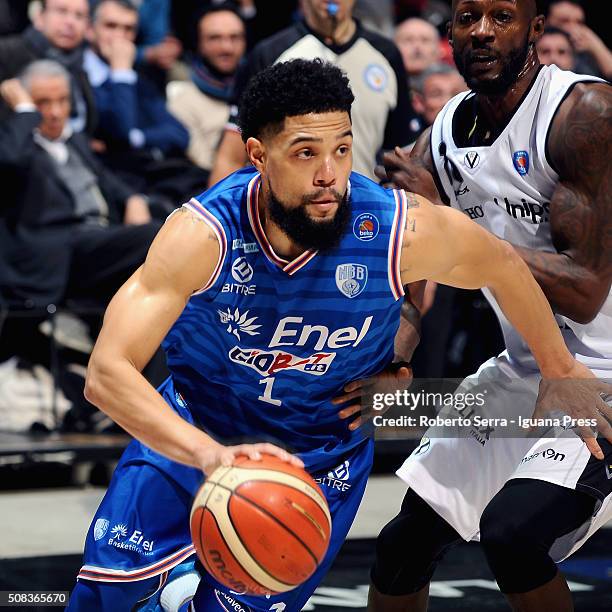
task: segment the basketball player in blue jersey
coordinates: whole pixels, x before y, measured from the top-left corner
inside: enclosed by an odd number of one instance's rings
[[[125,451],[88,533],[83,564],[71,600],[70,610],[176,610],[186,601],[195,611],[301,611],[342,545],[361,500],[372,461],[373,441],[338,417],[333,400],[349,381],[380,373],[391,361],[405,285],[426,278],[463,287],[490,287],[506,315],[531,348],[543,373],[550,377],[592,377],[567,351],[544,295],[515,251],[456,211],[434,206],[422,197],[384,188],[352,171],[351,89],[340,69],[318,61],[297,60],[277,64],[259,73],[247,88],[241,109],[241,132],[253,167],[238,171],[173,214],[158,234],[145,263],[117,294],[110,305],[88,369],[86,396],[136,438]],[[188,521],[191,501],[205,474],[243,454],[256,458],[264,451],[304,465],[323,488],[334,524],[328,555],[312,578],[295,590],[270,598],[242,596],[239,581],[231,592],[195,565]],[[171,376],[156,392],[139,373],[163,340]],[[250,567],[261,586],[272,589],[276,581],[263,566]],[[574,400],[593,412],[597,394],[586,389]],[[291,449],[294,457],[272,443]]]
[[[545,27],[534,0],[454,0],[450,35],[456,64],[472,91],[455,96],[441,111],[431,128],[419,139],[410,157],[400,151],[386,157],[386,179],[441,204],[446,203],[486,229],[514,245],[549,299],[568,350],[602,379],[612,379],[612,163],[612,89],[599,79],[540,65],[534,45]],[[575,433],[548,431],[542,439],[509,437],[499,428],[478,439],[465,430],[443,439],[434,429],[397,472],[409,487],[399,513],[380,533],[370,592],[370,610],[380,612],[426,611],[430,580],[443,553],[457,541],[479,539],[500,588],[514,610],[524,612],[573,611],[571,593],[555,562],[562,561],[612,518],[612,439],[608,422],[602,420],[598,440],[591,433],[585,444]],[[494,302],[508,350],[487,362],[463,383],[467,388],[486,380],[497,387],[496,400],[514,418],[533,416],[541,378],[533,356]],[[558,388],[560,402],[573,385]],[[610,420],[611,410],[602,406],[601,412]]]

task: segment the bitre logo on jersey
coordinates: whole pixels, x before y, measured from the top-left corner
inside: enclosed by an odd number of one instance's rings
[[[231,271],[232,276],[237,282],[242,283],[248,283],[252,279],[253,275],[253,270],[251,266],[248,262],[245,257],[240,257],[234,261]]]
[[[336,468],[332,470],[325,476],[319,477],[315,477],[315,482],[323,486],[341,491],[348,491],[352,486],[349,481],[350,475],[349,467],[351,463],[347,460]]]
[[[380,226],[377,217],[370,213],[362,213],[356,217],[353,227],[353,232],[356,238],[365,242],[373,240],[378,235]]]
[[[335,277],[337,287],[342,294],[351,299],[359,295],[364,289],[367,283],[368,271],[366,265],[351,263],[337,265]]]
[[[347,459],[345,462],[333,470],[328,473],[328,478],[334,478],[339,480],[344,481],[348,480],[350,475],[349,468],[349,462]]]
[[[514,152],[513,157],[513,164],[519,175],[524,176],[528,174],[529,168],[529,155],[527,151],[522,150]]]

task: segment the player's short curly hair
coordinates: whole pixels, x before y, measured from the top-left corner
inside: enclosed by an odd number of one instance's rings
[[[267,133],[276,134],[282,130],[285,118],[313,113],[344,111],[349,113],[354,99],[347,76],[337,67],[320,59],[310,60],[297,59],[274,64],[255,75],[248,84],[240,101],[240,109],[238,123],[244,143],[250,137],[260,138]]]

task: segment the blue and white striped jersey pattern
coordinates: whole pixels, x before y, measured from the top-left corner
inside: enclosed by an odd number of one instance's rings
[[[399,274],[399,256],[406,212],[405,193],[384,188],[354,172],[350,178],[351,221],[338,247],[326,252],[306,251],[291,262],[278,257],[267,240],[258,214],[257,199],[261,178],[253,168],[240,170],[184,206],[204,218],[217,236],[222,247],[218,264],[207,286],[193,295],[164,342],[178,404],[188,408],[197,424],[219,440],[279,440],[297,453],[322,452],[340,455],[363,440],[362,432],[348,432],[347,423],[337,417],[338,407],[330,403],[347,382],[375,374],[393,359],[393,340],[398,327],[403,292]]]

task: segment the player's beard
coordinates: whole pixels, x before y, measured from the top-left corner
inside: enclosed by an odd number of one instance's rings
[[[453,50],[453,57],[458,70],[465,80],[469,88],[475,92],[487,96],[498,96],[506,93],[509,89],[517,80],[526,63],[530,47],[527,34],[525,42],[521,47],[510,52],[507,57],[500,73],[498,77],[494,79],[478,79],[469,75],[467,71],[467,62],[464,55],[461,55]]]
[[[315,193],[303,196],[299,206],[289,206],[281,201],[275,194],[270,185],[268,208],[271,220],[293,241],[304,248],[325,251],[337,247],[348,226],[351,215],[351,208],[347,190],[343,196],[338,191],[321,190]],[[331,220],[315,220],[307,214],[307,205],[314,200],[320,199],[326,195],[331,195],[335,198],[338,205],[336,213]]]

